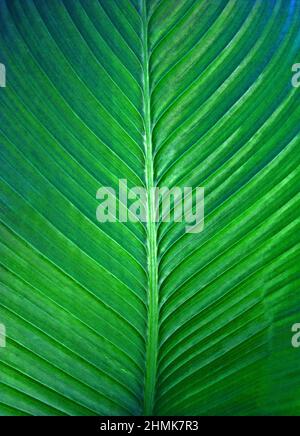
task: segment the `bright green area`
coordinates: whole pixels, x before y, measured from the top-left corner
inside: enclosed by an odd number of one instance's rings
[[[1,215],[0,320],[7,328],[7,348],[0,348],[0,415],[136,415],[140,414],[179,415],[253,415],[300,414],[300,351],[291,346],[291,326],[300,321],[300,193],[300,89],[291,87],[292,65],[300,61],[300,0],[0,0],[0,62],[7,66],[7,88],[0,88],[0,113]],[[129,186],[180,186],[205,187],[205,230],[198,234],[185,234],[185,223],[97,223],[96,218],[96,193],[100,186],[118,187],[118,179],[127,179]],[[151,201],[148,210],[151,217],[155,212]]]

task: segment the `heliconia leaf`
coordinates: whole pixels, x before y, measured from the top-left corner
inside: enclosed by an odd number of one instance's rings
[[[0,87],[1,233],[0,302],[0,415],[300,415],[300,302],[299,298],[300,212],[300,74],[295,76],[300,68],[300,0],[0,0]],[[155,218],[158,211],[153,192],[157,188],[194,188],[204,188],[204,221],[200,231],[189,234],[185,220]],[[123,219],[130,206],[118,197],[122,179],[130,188],[139,187],[146,193],[146,219]],[[99,222],[97,211],[100,203],[99,188],[109,188],[119,216],[113,222]]]

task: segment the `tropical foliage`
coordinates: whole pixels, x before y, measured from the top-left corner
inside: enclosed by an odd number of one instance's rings
[[[0,323],[6,326],[7,346],[0,349],[0,414],[5,415],[135,415],[139,414],[180,415],[300,414],[300,352],[291,346],[291,326],[299,320],[299,236],[300,90],[291,86],[291,66],[300,60],[300,0],[0,0],[0,62],[6,65],[6,88],[0,88],[1,250]],[[100,186],[118,187],[118,179],[127,179],[129,186],[203,186],[205,190],[205,229],[199,234],[185,234],[184,223],[100,223],[96,222],[97,192]],[[149,202],[149,214],[155,213]]]

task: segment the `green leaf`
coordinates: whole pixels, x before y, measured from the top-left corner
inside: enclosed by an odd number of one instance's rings
[[[300,415],[299,349],[292,347],[293,325],[299,323],[300,197],[300,90],[292,86],[292,66],[300,61],[300,0],[49,0],[0,0],[0,62],[6,66],[6,88],[0,88],[1,236],[0,325],[6,328],[6,347],[0,348],[0,415]],[[152,187],[205,187],[205,226],[200,233],[186,233],[186,223],[154,221],[156,211]],[[148,222],[99,223],[96,218],[98,188],[105,186],[118,190],[119,179],[126,179],[129,187],[141,186],[147,189]]]

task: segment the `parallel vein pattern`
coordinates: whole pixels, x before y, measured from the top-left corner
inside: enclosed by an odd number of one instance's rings
[[[142,224],[120,223],[99,226],[95,218],[97,205],[96,192],[102,185],[117,187],[119,178],[126,178],[129,185],[144,185],[144,167],[142,102],[140,16],[133,7],[128,10],[129,19],[116,4],[109,8],[107,2],[41,1],[1,1],[1,55],[7,67],[9,86],[0,93],[1,105],[1,242],[1,296],[0,319],[6,326],[8,338],[7,349],[1,349],[1,403],[13,413],[40,414],[140,414],[143,406],[147,288],[146,234]]]
[[[246,1],[184,1],[175,3],[170,0],[161,2],[154,8],[150,19],[152,107],[156,181],[160,186],[205,186],[205,230],[197,235],[186,235],[184,226],[172,223],[161,223],[158,228],[160,317],[158,377],[155,413],[166,415],[299,413],[299,381],[295,373],[297,355],[290,345],[290,332],[299,312],[297,263],[299,259],[299,161],[296,150],[299,146],[299,93],[291,87],[291,67],[299,55],[299,26],[300,2]],[[294,378],[293,387],[289,377]]]
[[[7,348],[0,348],[0,415],[131,415],[146,414],[169,415],[225,415],[300,414],[299,352],[291,346],[291,326],[299,320],[299,277],[300,243],[299,235],[300,91],[291,85],[291,66],[300,61],[300,0],[0,0],[0,60],[7,68],[7,87],[0,89],[1,234],[0,323],[7,327]],[[129,187],[142,186],[148,190],[148,217],[156,215],[151,187],[205,187],[205,229],[199,234],[185,234],[185,223],[97,223],[96,218],[96,191],[103,185],[118,189],[118,179],[127,179]]]

